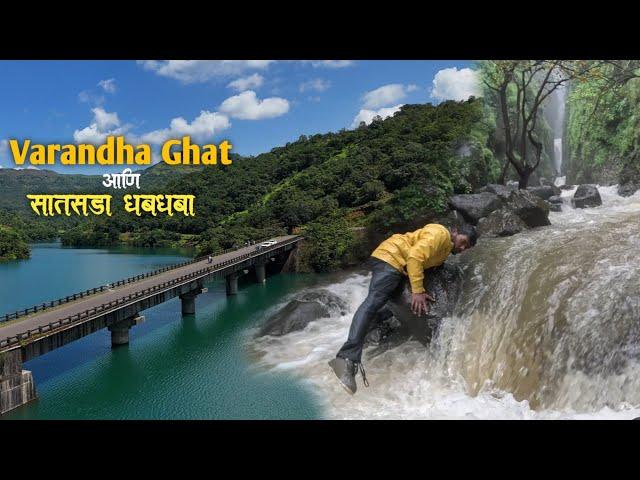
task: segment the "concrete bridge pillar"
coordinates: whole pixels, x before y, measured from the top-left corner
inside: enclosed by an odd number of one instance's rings
[[[259,262],[255,264],[255,268],[257,281],[259,283],[264,283],[266,280],[266,261],[262,261],[264,262]]]
[[[195,314],[195,300],[198,294],[199,293],[190,292],[186,294],[180,295],[181,303],[181,307],[182,315],[188,315]]]
[[[31,372],[22,369],[22,352],[18,349],[8,352],[0,353],[0,415],[5,413],[38,398],[37,397],[34,380]]]
[[[129,343],[129,331],[131,327],[139,324],[144,322],[144,316],[135,315],[135,316],[120,322],[112,324],[107,328],[111,333],[111,341],[112,347],[116,347],[121,345],[125,345]]]
[[[226,281],[226,294],[229,295],[236,295],[238,290],[238,282],[239,274],[235,272],[225,277]]]

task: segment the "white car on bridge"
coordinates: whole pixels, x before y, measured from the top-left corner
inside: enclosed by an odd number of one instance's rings
[[[257,246],[256,250],[259,251],[265,248],[267,248],[277,244],[277,241],[272,239],[273,240],[270,240],[263,242]]]

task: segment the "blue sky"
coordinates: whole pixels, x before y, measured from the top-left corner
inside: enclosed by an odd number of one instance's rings
[[[233,152],[245,155],[255,155],[297,139],[302,134],[324,133],[354,126],[359,120],[370,121],[374,114],[389,115],[404,103],[434,103],[451,98],[458,100],[467,98],[477,88],[470,61],[266,61],[1,61],[0,69],[0,165],[7,169],[15,166],[6,144],[8,138],[30,139],[35,143],[100,143],[107,134],[122,134],[133,143],[144,141],[156,146],[166,139],[190,133],[197,143],[216,143],[226,138],[234,145]],[[55,166],[54,170],[64,173],[97,173],[105,168]]]

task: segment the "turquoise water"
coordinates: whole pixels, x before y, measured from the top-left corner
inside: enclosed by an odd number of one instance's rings
[[[39,400],[2,417],[10,419],[304,419],[320,417],[320,412],[312,394],[292,378],[250,371],[251,364],[244,347],[248,330],[265,318],[263,313],[290,293],[315,282],[314,276],[280,274],[269,278],[266,284],[241,284],[238,296],[226,297],[223,281],[209,283],[209,291],[196,298],[196,314],[182,318],[179,299],[175,299],[143,312],[146,322],[130,330],[130,345],[111,350],[108,330],[101,331],[26,363],[24,367],[34,373]],[[0,314],[11,311],[184,260],[185,256],[179,252],[167,250],[119,249],[67,249],[55,244],[33,244],[32,259],[0,264]]]

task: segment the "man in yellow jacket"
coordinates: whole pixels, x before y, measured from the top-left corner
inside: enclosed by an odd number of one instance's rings
[[[419,230],[402,234],[395,234],[380,244],[371,255],[373,263],[371,280],[368,295],[354,315],[349,332],[349,337],[335,357],[329,364],[345,389],[353,395],[357,389],[355,378],[359,366],[365,386],[369,386],[361,362],[364,339],[369,329],[370,324],[378,312],[397,289],[401,288],[404,278],[408,277],[412,292],[412,310],[418,316],[428,313],[428,301],[436,300],[424,289],[424,270],[442,264],[451,253],[460,253],[476,244],[477,238],[475,228],[471,226],[449,229],[439,224],[429,224]]]

